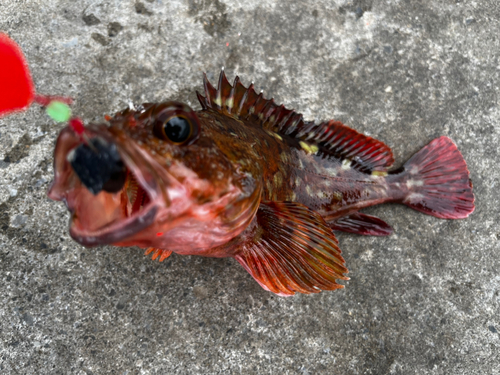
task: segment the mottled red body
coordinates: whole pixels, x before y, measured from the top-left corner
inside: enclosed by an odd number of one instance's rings
[[[61,133],[55,151],[55,179],[48,196],[54,199],[64,200],[72,213],[71,234],[79,242],[88,246],[112,243],[119,246],[139,245],[163,260],[172,252],[215,257],[235,257],[264,288],[281,295],[291,295],[296,292],[311,293],[343,287],[335,281],[346,278],[347,271],[332,229],[364,234],[387,235],[393,230],[383,220],[357,212],[362,208],[385,202],[399,202],[426,213],[443,218],[464,218],[474,210],[474,197],[465,162],[453,142],[445,136],[434,140],[397,171],[388,171],[394,162],[391,150],[381,142],[361,134],[335,121],[317,124],[303,121],[302,116],[258,95],[251,87],[247,89],[237,79],[231,86],[222,72],[217,90],[205,79],[205,97],[198,96],[203,109],[197,112],[180,103],[145,104],[138,109],[125,110],[109,120],[110,125],[91,125],[85,128],[85,137],[96,141],[94,150],[82,149],[81,140],[69,127]],[[178,131],[177,124],[188,126],[184,140]],[[97,168],[95,174],[103,181],[92,181],[92,165]]]

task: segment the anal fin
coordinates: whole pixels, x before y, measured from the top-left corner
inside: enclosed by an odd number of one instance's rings
[[[344,275],[348,271],[334,235],[321,216],[302,204],[289,202],[262,202],[256,216],[256,224],[250,233],[244,237],[240,250],[234,257],[254,278],[263,288],[282,296],[289,296],[298,292],[307,294],[320,292],[322,290],[332,290],[345,287],[335,281],[339,279],[348,280]]]
[[[361,235],[386,236],[392,234],[393,230],[391,226],[384,221],[376,217],[357,212],[328,223],[329,227],[334,230],[359,234]]]

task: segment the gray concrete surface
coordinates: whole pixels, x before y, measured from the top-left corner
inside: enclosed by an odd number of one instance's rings
[[[435,0],[407,1],[394,0],[276,1],[204,0],[92,1],[2,0],[0,4],[0,29],[10,34],[26,52],[38,92],[71,96],[76,99],[75,112],[87,121],[97,120],[134,102],[179,99],[199,108],[194,92],[200,89],[203,70],[213,79],[224,65],[231,80],[238,73],[245,84],[253,80],[258,88],[312,119],[338,118],[356,129],[386,142],[394,151],[398,166],[437,135],[446,135],[454,139],[469,164],[478,206],[471,218],[459,221],[438,220],[401,206],[388,205],[367,210],[394,225],[395,234],[385,239],[343,234],[338,236],[351,273],[345,290],[284,299],[263,291],[234,260],[173,256],[164,263],[153,262],[138,249],[106,247],[86,249],[73,242],[67,234],[68,215],[62,204],[49,201],[45,194],[52,175],[52,146],[62,125],[54,124],[38,106],[0,121],[0,374],[500,374],[500,264],[499,163],[500,7],[497,1]]]

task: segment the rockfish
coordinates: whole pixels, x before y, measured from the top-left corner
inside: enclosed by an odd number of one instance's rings
[[[172,253],[213,257],[234,257],[264,289],[283,296],[343,288],[336,280],[348,280],[346,266],[333,231],[342,231],[368,235],[389,235],[393,230],[384,220],[359,212],[363,208],[386,202],[397,202],[438,218],[453,219],[466,218],[474,209],[474,197],[466,163],[452,140],[443,136],[432,141],[397,170],[390,170],[394,161],[391,149],[383,143],[360,133],[334,120],[318,123],[305,121],[302,115],[256,93],[252,84],[247,88],[236,78],[232,86],[222,71],[216,90],[204,76],[205,97],[197,93],[202,109],[197,112],[181,102],[146,103],[106,117],[107,123],[85,125],[83,134],[78,134],[69,126],[61,131],[55,148],[54,179],[48,194],[51,199],[63,201],[71,213],[70,232],[73,239],[85,246],[112,244],[118,246],[138,246],[162,261]]]

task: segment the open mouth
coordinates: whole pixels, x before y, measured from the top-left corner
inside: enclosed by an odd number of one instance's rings
[[[64,201],[72,215],[70,221],[70,235],[78,242],[86,246],[92,246],[119,242],[143,230],[153,223],[159,208],[166,205],[160,184],[164,183],[155,174],[154,169],[139,148],[135,147],[133,142],[122,142],[109,134],[105,126],[90,126],[86,132],[88,142],[83,142],[68,128],[64,129],[59,136],[55,151],[54,169],[55,177],[48,194],[51,199]]]

